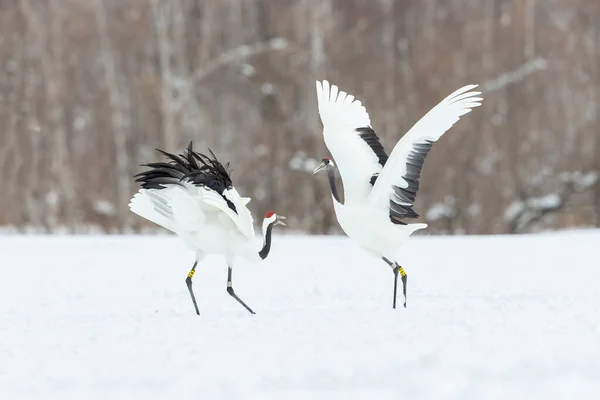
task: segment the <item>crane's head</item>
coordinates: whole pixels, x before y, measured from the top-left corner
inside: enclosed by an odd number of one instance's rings
[[[283,220],[287,219],[286,218],[286,217],[278,215],[274,212],[270,211],[266,213],[263,224],[265,225],[269,225],[274,224],[274,226],[277,225],[281,225],[286,226],[285,222]]]
[[[328,157],[324,157],[322,160],[322,162],[313,170],[313,174],[315,174],[321,171],[331,167],[335,167],[335,165],[332,159]]]

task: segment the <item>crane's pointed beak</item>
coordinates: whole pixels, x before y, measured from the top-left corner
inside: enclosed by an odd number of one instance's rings
[[[278,215],[277,214],[275,225],[280,225],[287,226],[285,222],[282,221],[287,219],[286,218],[286,217]]]
[[[315,174],[325,169],[326,167],[326,166],[325,162],[321,162],[313,171],[313,174]]]

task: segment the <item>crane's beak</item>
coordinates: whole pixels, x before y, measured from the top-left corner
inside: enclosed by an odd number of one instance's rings
[[[325,169],[328,166],[324,163],[326,162],[322,162],[313,170],[313,174],[315,174]]]
[[[275,225],[280,225],[287,226],[285,222],[282,221],[287,219],[286,218],[286,217],[278,215],[277,215],[275,223]]]

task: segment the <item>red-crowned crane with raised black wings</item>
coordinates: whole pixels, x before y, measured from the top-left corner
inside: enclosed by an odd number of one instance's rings
[[[200,314],[192,287],[192,280],[197,264],[208,254],[218,254],[224,256],[228,267],[227,292],[252,314],[255,312],[239,298],[234,291],[232,281],[232,270],[236,256],[240,256],[252,262],[257,263],[265,259],[270,252],[272,230],[275,225],[285,225],[283,217],[269,211],[262,222],[262,246],[257,248],[254,240],[255,234],[252,215],[247,207],[250,198],[240,196],[233,184],[228,170],[229,164],[222,165],[211,151],[209,156],[193,151],[191,141],[188,147],[180,156],[159,150],[170,161],[145,164],[149,169],[136,175],[137,182],[141,182],[142,187],[132,198],[129,206],[132,211],[142,217],[177,234],[196,255],[196,260],[187,277],[186,282],[196,313]]]

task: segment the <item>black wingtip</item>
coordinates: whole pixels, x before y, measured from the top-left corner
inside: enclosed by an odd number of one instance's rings
[[[218,161],[213,151],[209,149],[212,158],[204,154],[193,151],[193,141],[190,141],[186,152],[185,148],[180,154],[173,154],[157,148],[156,151],[168,158],[168,162],[160,162],[144,164],[140,165],[150,169],[135,175],[137,179],[136,182],[142,182],[142,188],[155,188],[160,189],[169,184],[179,184],[186,179],[192,184],[199,186],[205,186],[219,193],[223,193],[223,190],[232,186],[231,178],[226,167]]]

